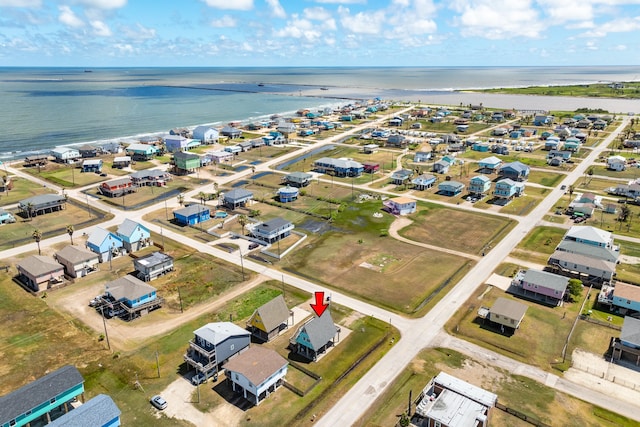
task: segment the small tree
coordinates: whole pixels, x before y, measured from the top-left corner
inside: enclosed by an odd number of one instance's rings
[[[569,294],[569,300],[574,301],[581,297],[583,288],[583,284],[581,280],[577,279],[569,279],[568,283],[567,290]]]
[[[42,238],[42,233],[39,229],[35,229],[32,233],[32,238],[34,239],[37,244],[38,250],[39,255],[41,255],[41,251],[40,242]]]
[[[253,218],[261,215],[261,211],[256,209],[254,209],[249,212],[249,217]]]
[[[205,196],[204,192],[199,192],[198,195],[198,197],[202,204],[204,205],[204,201],[206,200],[206,194]]]
[[[177,197],[178,202],[181,206],[184,205],[184,196],[183,194],[179,194]]]
[[[245,215],[243,214],[238,216],[238,223],[241,225],[242,229],[242,233],[244,236],[244,229],[248,222],[248,217]]]
[[[74,229],[73,225],[67,225],[66,229],[67,235],[68,233],[70,237],[71,245],[75,244],[73,242],[73,237]]]

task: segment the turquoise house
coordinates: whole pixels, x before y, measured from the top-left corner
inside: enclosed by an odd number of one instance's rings
[[[469,186],[469,193],[476,195],[481,196],[489,190],[491,186],[491,179],[484,175],[479,175],[471,178]]]
[[[496,198],[506,199],[508,200],[517,197],[521,196],[524,192],[524,182],[518,182],[512,180],[512,179],[506,178],[497,182],[493,193]]]

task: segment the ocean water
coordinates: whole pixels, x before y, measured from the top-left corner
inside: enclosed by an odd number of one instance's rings
[[[457,104],[490,100],[485,105],[520,108],[533,102],[530,97],[460,93],[458,89],[547,85],[640,80],[640,67],[466,67],[450,68],[408,67],[244,68],[101,68],[88,70],[76,68],[0,68],[0,159],[21,158],[30,153],[45,151],[57,146],[100,141],[131,141],[141,135],[166,132],[175,127],[190,127],[202,124],[220,125],[233,121],[252,121],[275,114],[291,113],[301,108],[312,108],[345,104],[352,100],[373,98],[422,100],[426,102]],[[637,101],[628,104],[603,100],[588,100],[597,105],[611,106],[616,111],[639,110]],[[548,104],[553,100],[537,100]]]

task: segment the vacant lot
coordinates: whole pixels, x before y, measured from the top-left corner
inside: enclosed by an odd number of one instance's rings
[[[524,216],[531,212],[546,196],[550,190],[545,188],[541,188],[528,186],[525,190],[524,196],[518,197],[513,199],[505,206],[500,209],[500,212],[506,214]]]
[[[561,427],[580,426],[633,426],[633,422],[570,396],[556,391],[532,380],[493,367],[483,362],[468,358],[450,349],[437,348],[423,350],[389,387],[385,393],[372,405],[372,411],[359,422],[358,426],[375,427],[395,425],[401,413],[406,412],[410,390],[414,400],[433,377],[443,371],[497,394],[500,403],[551,425]],[[531,425],[507,413],[494,408],[491,417],[491,425],[515,427],[525,427]]]
[[[0,205],[5,206],[17,203],[21,200],[38,195],[55,193],[54,191],[46,187],[44,187],[29,180],[20,177],[12,176],[11,181],[13,184],[13,188],[8,193],[4,192],[0,193]]]
[[[472,254],[479,255],[485,250],[499,242],[515,223],[505,218],[453,209],[443,208],[432,205],[428,206],[410,217],[415,223],[399,231],[402,236],[412,240]]]
[[[549,257],[555,250],[567,231],[566,229],[546,226],[538,226],[531,230],[523,240],[518,245],[511,255],[531,262],[536,262],[544,265]]]
[[[471,267],[471,262],[463,258],[418,247],[394,240],[386,235],[392,216],[385,214],[380,218],[373,217],[373,213],[380,211],[378,202],[365,202],[352,209],[348,208],[339,213],[329,230],[321,235],[311,235],[304,244],[282,261],[280,265],[287,270],[316,281],[321,280],[323,284],[358,296],[368,301],[400,312],[411,313],[422,308],[421,304],[435,292],[443,294],[447,291],[440,288],[451,286]]]
[[[96,183],[107,179],[93,172],[87,173],[82,173],[82,168],[78,165],[67,165],[55,163],[49,163],[41,168],[23,168],[24,171],[36,177],[43,179],[60,186],[69,188],[80,187]]]

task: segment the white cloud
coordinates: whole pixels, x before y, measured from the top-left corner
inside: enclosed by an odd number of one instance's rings
[[[614,48],[614,50],[620,51],[624,51],[627,50],[627,46],[625,45],[619,44],[621,45],[616,45]]]
[[[20,8],[29,7],[41,7],[41,0],[0,0],[0,7],[16,7]]]
[[[314,0],[317,2],[315,3],[334,4],[365,4],[367,0]]]
[[[275,36],[283,38],[290,38],[299,39],[307,42],[314,43],[320,40],[322,35],[322,32],[315,28],[312,22],[306,19],[300,19],[296,14],[291,21],[287,22],[287,26],[275,32]]]
[[[598,50],[598,47],[595,42],[591,41],[589,41],[585,43],[585,47],[589,50]]]
[[[481,37],[489,39],[508,39],[514,37],[538,38],[544,28],[544,24],[531,4],[531,0],[512,1],[508,0],[454,0],[451,5],[454,11],[460,14],[454,18],[455,25],[459,27],[462,36]]]
[[[58,20],[65,25],[74,28],[79,28],[84,26],[85,24],[71,9],[70,7],[66,6],[59,6],[60,16],[59,14]]]
[[[121,30],[125,37],[136,41],[140,41],[152,39],[156,37],[156,30],[152,28],[147,28],[137,22],[135,28],[129,27],[123,27]]]
[[[383,25],[389,19],[385,11],[381,10],[370,12],[359,12],[352,16],[348,8],[339,7],[340,21],[343,27],[350,32],[361,34],[369,34],[373,35],[382,33]]]
[[[119,43],[112,46],[121,53],[119,54],[129,55],[134,54],[135,50],[131,44],[121,44]]]
[[[240,10],[252,10],[254,6],[253,4],[253,0],[203,0],[208,6],[219,9]]]
[[[579,36],[586,37],[605,37],[609,33],[629,32],[640,31],[640,17],[635,17],[633,18],[625,18],[613,20],[597,26],[593,29],[582,34]]]
[[[564,0],[560,1],[554,0],[536,0],[541,10],[550,17],[554,24],[560,24],[569,21],[591,21],[594,17],[593,6],[589,0]]]
[[[107,10],[122,8],[127,4],[127,0],[77,0],[78,3],[90,8],[102,9]]]
[[[229,15],[223,15],[223,16],[219,18],[212,21],[210,25],[215,28],[232,28],[237,26],[237,20],[231,16]]]
[[[97,21],[91,21],[90,24],[93,29],[93,33],[98,36],[105,37],[110,37],[112,34],[112,32],[107,24],[102,21],[95,20]]]
[[[271,15],[278,18],[286,18],[287,15],[284,9],[280,3],[279,0],[266,0],[267,4],[270,6],[271,10]]]
[[[321,7],[315,7],[311,8],[307,8],[303,10],[303,18],[314,21],[319,21],[322,27],[326,30],[333,31],[337,29],[336,21],[335,20],[329,11]]]

